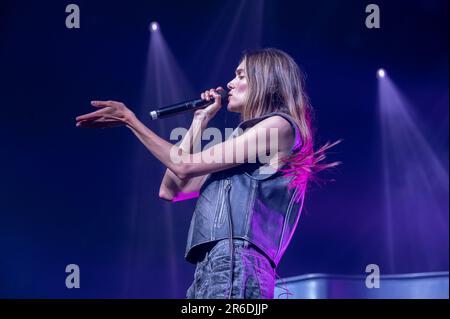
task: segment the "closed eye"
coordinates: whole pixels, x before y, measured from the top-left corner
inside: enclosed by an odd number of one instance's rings
[[[243,79],[245,77],[244,70],[241,68],[240,68],[236,70],[235,73],[237,78],[239,79]]]

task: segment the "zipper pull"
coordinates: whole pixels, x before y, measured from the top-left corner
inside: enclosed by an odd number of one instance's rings
[[[226,191],[230,190],[231,186],[231,181],[229,179],[225,179],[225,189]]]

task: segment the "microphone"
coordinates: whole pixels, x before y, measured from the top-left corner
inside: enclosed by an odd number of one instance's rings
[[[171,105],[149,112],[153,120],[167,117],[178,114],[184,112],[198,109],[206,107],[214,103],[216,99],[211,99],[208,101],[201,99],[197,99],[193,100],[190,100]],[[228,95],[226,90],[216,91],[221,97],[222,101],[225,101]]]

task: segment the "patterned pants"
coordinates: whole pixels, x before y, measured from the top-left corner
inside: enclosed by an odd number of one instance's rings
[[[275,276],[275,271],[272,267],[268,259],[251,244],[246,241],[238,239],[234,239],[233,281],[231,298],[260,299],[272,299],[274,294]],[[196,267],[193,284],[189,287],[186,296],[189,299],[223,299],[228,298],[230,286],[230,263],[229,240],[225,239],[218,242],[206,255],[203,260],[198,262]]]

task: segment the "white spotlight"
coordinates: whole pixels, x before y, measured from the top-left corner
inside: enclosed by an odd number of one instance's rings
[[[153,32],[157,31],[159,28],[159,24],[156,22],[152,22],[150,25],[150,30]]]
[[[377,74],[379,78],[384,78],[386,74],[385,70],[381,68],[379,70],[378,68]]]

